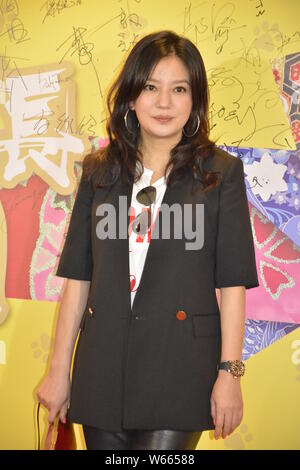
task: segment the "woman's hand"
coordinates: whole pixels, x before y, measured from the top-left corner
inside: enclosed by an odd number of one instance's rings
[[[238,427],[242,420],[243,414],[243,403],[240,382],[240,378],[236,379],[231,374],[226,371],[221,370],[215,383],[212,392],[210,401],[211,403],[211,414],[215,423],[215,438],[217,439],[221,436],[223,439],[234,431]]]
[[[42,404],[49,410],[48,419],[49,424],[53,424],[56,416],[59,412],[61,422],[66,423],[66,417],[70,396],[70,381],[69,374],[64,370],[50,369],[50,370],[39,387],[37,394],[38,401]]]

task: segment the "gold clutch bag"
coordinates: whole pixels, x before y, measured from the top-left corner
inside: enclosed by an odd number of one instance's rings
[[[59,414],[55,417],[54,423],[49,425],[45,442],[45,445],[43,449],[40,448],[40,437],[39,416],[40,402],[38,402],[37,413],[38,444],[38,450],[77,450],[76,441],[74,429],[73,424],[67,420],[66,423],[62,423],[59,418]]]

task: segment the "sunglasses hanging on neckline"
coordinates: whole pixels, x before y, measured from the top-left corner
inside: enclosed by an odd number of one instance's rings
[[[142,234],[146,234],[151,226],[152,220],[151,205],[155,203],[156,199],[156,188],[150,185],[141,189],[136,196],[137,201],[141,204],[145,206],[150,207],[146,211],[142,211],[141,213],[136,216],[132,223],[132,229],[135,233]]]

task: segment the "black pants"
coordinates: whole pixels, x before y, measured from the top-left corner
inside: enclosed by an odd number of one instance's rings
[[[194,450],[201,436],[202,432],[192,432],[168,430],[125,430],[121,432],[112,432],[98,429],[98,428],[89,426],[82,424],[87,450],[168,450]]]

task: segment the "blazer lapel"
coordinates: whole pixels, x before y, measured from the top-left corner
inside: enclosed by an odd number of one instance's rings
[[[133,304],[131,308],[131,292],[130,277],[129,254],[129,240],[128,231],[126,239],[119,239],[120,247],[118,267],[122,270],[121,279],[124,279],[124,293],[126,297],[126,305],[129,312],[133,311],[138,299],[142,296],[144,290],[152,275],[151,272],[151,261],[152,259],[162,247],[162,239],[157,238],[153,244],[151,238],[150,241],[138,289],[135,295]],[[184,177],[173,186],[167,186],[161,204],[167,204],[168,206],[181,201],[184,194],[184,188],[186,187],[188,176],[187,172]],[[130,208],[133,188],[133,184],[128,185],[122,181],[119,195],[126,196],[127,208],[127,228],[128,230],[130,220]],[[157,221],[161,213],[161,208],[156,220]],[[154,225],[152,228],[152,234],[154,230]]]

